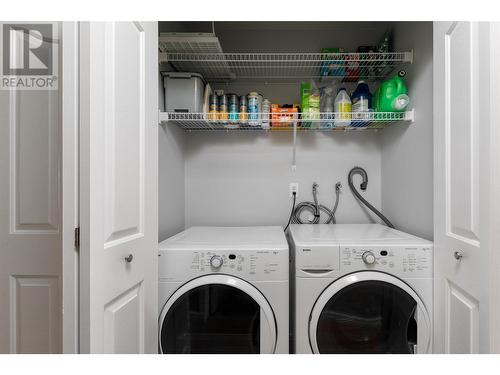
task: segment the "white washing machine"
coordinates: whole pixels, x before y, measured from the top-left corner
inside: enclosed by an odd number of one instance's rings
[[[431,353],[432,327],[432,270],[433,248],[432,242],[377,224],[327,224],[323,225],[291,225],[287,235],[294,258],[292,268],[294,273],[295,291],[292,295],[294,339],[296,353]]]
[[[289,250],[282,226],[269,227],[193,227],[159,243],[159,353],[225,354],[234,353],[289,353]]]

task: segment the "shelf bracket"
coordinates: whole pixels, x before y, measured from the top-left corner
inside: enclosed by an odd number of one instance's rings
[[[415,122],[415,110],[413,107],[411,110],[407,112],[407,114],[409,117],[410,122],[413,123]]]
[[[168,54],[165,52],[159,52],[158,55],[158,61],[159,65],[168,63],[169,62],[168,58]]]

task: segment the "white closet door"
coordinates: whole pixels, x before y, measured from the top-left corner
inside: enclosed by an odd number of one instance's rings
[[[29,90],[0,90],[0,319],[0,353],[61,353],[61,345],[61,193],[60,189],[61,151],[60,90],[51,91]],[[55,32],[52,38],[53,43],[59,43],[59,38]],[[59,24],[53,23],[53,31],[57,30]]]
[[[434,349],[438,353],[482,353],[490,351],[490,310],[491,296],[490,286],[491,274],[489,270],[494,246],[493,237],[499,228],[494,228],[493,213],[493,169],[499,166],[495,158],[494,135],[495,119],[490,115],[497,103],[490,102],[490,93],[500,85],[491,82],[493,67],[490,60],[493,44],[491,37],[492,24],[469,22],[435,22],[434,27],[434,143],[435,172],[434,176],[435,196],[435,293]]]
[[[80,78],[81,94],[81,194],[80,198],[81,218],[81,285],[80,289],[81,313],[81,352],[102,353],[148,353],[157,352],[157,150],[158,139],[157,22],[125,22],[107,23],[91,22],[81,24]]]

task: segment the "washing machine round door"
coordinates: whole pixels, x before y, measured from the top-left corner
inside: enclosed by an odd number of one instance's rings
[[[366,271],[352,274],[343,277],[330,284],[319,297],[314,306],[311,313],[309,327],[309,337],[313,353],[427,353],[430,346],[430,320],[429,315],[423,303],[417,294],[404,282],[397,278],[387,274],[379,272]]]
[[[270,305],[260,291],[248,282],[233,276],[217,274],[203,276],[192,280],[180,287],[167,301],[160,316],[159,327],[159,344],[161,353],[179,354],[183,353],[198,354],[231,354],[274,353],[276,347],[277,333],[275,317]]]

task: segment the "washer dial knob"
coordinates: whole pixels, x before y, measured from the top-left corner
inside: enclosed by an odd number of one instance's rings
[[[362,260],[363,260],[365,264],[370,265],[375,263],[376,259],[374,253],[370,251],[367,251],[362,254]]]
[[[210,265],[214,268],[220,268],[223,264],[223,260],[221,256],[215,255],[211,257],[210,261]]]

